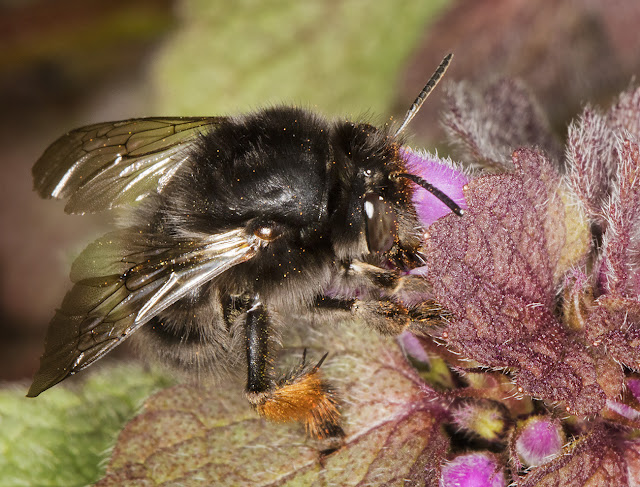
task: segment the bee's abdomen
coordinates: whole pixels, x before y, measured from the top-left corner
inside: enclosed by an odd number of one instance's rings
[[[243,363],[243,337],[242,324],[231,318],[225,323],[220,303],[216,296],[205,295],[197,298],[195,303],[192,297],[183,299],[155,317],[142,327],[136,338],[143,351],[163,364],[179,371],[187,371],[207,375],[228,372]]]

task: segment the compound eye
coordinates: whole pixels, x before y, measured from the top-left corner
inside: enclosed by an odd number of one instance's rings
[[[365,229],[368,248],[370,252],[385,252],[391,249],[397,236],[397,222],[396,215],[392,207],[383,197],[376,193],[368,193],[364,199]]]
[[[266,226],[262,225],[264,226],[260,226],[254,230],[254,235],[264,241],[270,242],[274,240],[279,237],[281,232],[278,229],[271,226]]]

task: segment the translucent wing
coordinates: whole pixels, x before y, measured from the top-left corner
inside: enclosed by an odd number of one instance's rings
[[[41,196],[47,198],[69,199],[65,209],[67,213],[95,212],[132,203],[151,193],[161,191],[163,187],[188,157],[189,147],[199,135],[214,128],[222,119],[213,117],[205,118],[164,118],[160,117],[101,123],[88,126],[74,130],[61,137],[50,146],[33,167],[34,187]]]
[[[33,397],[97,360],[128,337],[134,331],[191,291],[206,283],[231,267],[252,258],[258,250],[253,237],[248,237],[242,228],[204,238],[198,242],[186,242],[175,244],[154,240],[135,230],[125,230],[109,234],[90,245],[78,258],[72,269],[71,277],[75,284],[64,300],[49,326],[44,355],[27,396]],[[123,251],[127,257],[112,259],[116,255],[123,256]]]

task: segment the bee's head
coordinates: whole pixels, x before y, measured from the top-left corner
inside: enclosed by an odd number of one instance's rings
[[[384,259],[406,247],[413,249],[417,246],[418,222],[411,203],[411,189],[406,180],[395,176],[405,172],[404,162],[400,149],[402,142],[385,128],[377,128],[371,125],[348,122],[338,122],[334,127],[332,141],[334,158],[330,179],[329,215],[332,221],[331,230],[335,253],[341,259],[357,258],[369,254],[377,254]]]
[[[329,172],[329,199],[327,204],[331,221],[331,232],[336,255],[342,259],[359,258],[367,254],[374,259],[385,261],[390,260],[397,265],[410,265],[405,256],[414,255],[420,242],[421,227],[412,202],[413,189],[417,185],[430,192],[457,214],[461,216],[462,210],[451,198],[422,178],[407,171],[402,137],[389,131],[388,127],[377,128],[371,125],[348,122],[338,122],[334,127],[332,141],[334,160]]]
[[[330,178],[328,207],[332,225],[332,237],[335,254],[342,259],[356,258],[366,255],[381,257],[382,261],[391,259],[396,265],[407,265],[405,256],[414,254],[419,245],[418,231],[420,226],[411,201],[411,188],[407,181],[411,181],[434,194],[454,212],[461,215],[463,211],[453,200],[419,176],[406,172],[402,149],[402,133],[444,74],[452,58],[452,54],[447,54],[409,109],[399,128],[392,132],[390,127],[377,128],[368,124],[358,124],[346,121],[337,123],[333,129],[332,144],[334,156],[333,165],[329,170]]]

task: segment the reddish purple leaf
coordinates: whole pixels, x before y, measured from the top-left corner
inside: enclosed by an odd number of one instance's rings
[[[566,237],[564,205],[558,191],[559,177],[544,157],[532,150],[522,149],[513,154],[516,173],[478,178],[470,183],[465,194],[469,207],[464,217],[447,216],[430,227],[426,250],[427,277],[432,283],[437,300],[454,315],[440,336],[450,348],[488,367],[508,367],[515,371],[516,382],[527,394],[552,401],[562,401],[572,411],[588,414],[597,412],[604,406],[605,396],[597,381],[595,369],[587,349],[564,328],[554,314],[556,284],[554,279]]]
[[[538,147],[546,152],[555,160],[560,160],[562,149],[558,142],[551,134],[547,120],[529,91],[522,82],[510,79],[502,79],[488,86],[482,93],[478,93],[465,83],[459,83],[451,86],[448,90],[448,100],[449,110],[445,113],[444,124],[454,142],[463,148],[463,159],[470,164],[499,169],[511,169],[510,158],[512,151],[520,147],[527,146]]]
[[[607,227],[602,214],[614,189],[616,182],[620,180],[620,164],[624,164],[624,160],[629,157],[628,150],[623,147],[622,139],[629,136],[636,139],[640,138],[640,88],[621,93],[617,103],[604,115],[594,108],[586,107],[580,118],[569,126],[567,146],[567,155],[571,185],[594,221],[602,226]]]
[[[607,201],[615,168],[615,162],[613,154],[616,142],[610,131],[605,118],[592,108],[587,107],[578,121],[574,121],[569,127],[567,146],[567,157],[570,170],[569,175],[571,186],[580,199],[592,219],[601,224],[602,218],[600,214],[602,208]]]
[[[640,298],[640,237],[637,232],[640,224],[640,146],[626,139],[621,145],[616,177],[616,184],[613,189],[610,202],[604,209],[604,214],[608,224],[604,235],[600,260],[598,267],[598,284],[603,293],[611,293],[625,297]]]
[[[607,122],[612,131],[616,132],[621,135],[627,133],[636,139],[640,137],[640,88],[637,87],[624,92],[620,95],[618,101],[609,111],[607,115]]]

